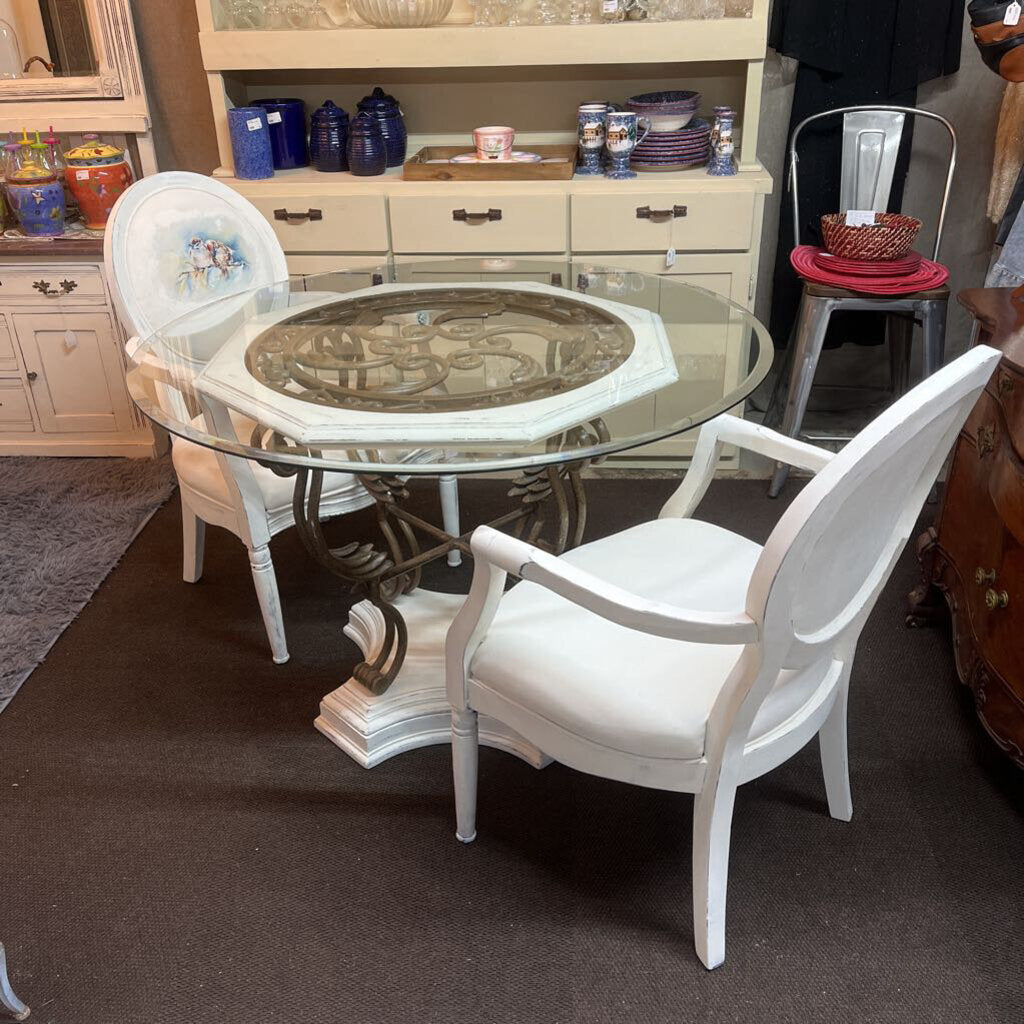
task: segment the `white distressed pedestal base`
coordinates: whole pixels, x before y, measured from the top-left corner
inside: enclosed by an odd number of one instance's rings
[[[390,757],[418,747],[451,742],[451,708],[445,692],[444,643],[448,627],[466,597],[418,590],[393,602],[405,620],[408,632],[408,645],[405,660],[394,683],[378,697],[353,678],[323,698],[315,727],[365,768],[371,768]],[[367,600],[354,605],[344,632],[361,648],[367,661],[373,661],[383,641],[386,623],[377,608]],[[539,769],[551,761],[546,755],[502,723],[482,715],[478,718],[480,743],[513,753]]]

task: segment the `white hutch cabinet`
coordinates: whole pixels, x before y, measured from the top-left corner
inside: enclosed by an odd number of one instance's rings
[[[215,0],[197,0],[202,52],[212,98],[221,164],[215,173],[257,205],[275,229],[295,274],[387,263],[413,279],[444,280],[446,257],[492,257],[480,272],[501,275],[504,255],[534,261],[540,275],[557,274],[574,287],[600,276],[602,265],[657,273],[691,282],[752,307],[764,203],[773,183],[756,155],[769,0],[725,0],[726,17],[687,21],[576,25],[478,26],[456,23],[416,29],[343,28],[334,30],[236,31],[217,29]],[[710,178],[703,168],[673,173],[643,173],[628,182],[586,177],[550,182],[404,182],[401,167],[370,178],[298,168],[258,182],[234,178],[226,111],[231,106],[275,96],[300,96],[311,111],[329,97],[354,115],[356,102],[377,84],[400,99],[410,135],[409,155],[424,145],[469,144],[474,126],[505,123],[517,128],[516,147],[575,141],[576,106],[594,98],[622,102],[632,94],[661,89],[694,89],[702,92],[701,114],[722,103],[736,108],[738,175]],[[693,442],[685,438],[648,447],[628,457],[629,464],[678,459],[690,453]],[[501,220],[453,220],[456,209],[502,210]],[[672,301],[672,289],[633,299],[655,309]],[[743,373],[744,339],[737,337],[728,373]],[[638,213],[645,208],[686,213],[653,219]],[[644,415],[659,416],[653,405]]]
[[[13,237],[9,233],[0,238],[0,454],[145,456],[155,452],[154,435],[128,398],[124,380],[123,333],[114,312],[103,269],[103,237],[98,233],[51,239]],[[144,87],[128,0],[83,0],[70,15],[84,12],[88,19],[90,73],[51,76],[37,61],[27,76],[0,81],[0,132],[45,131],[52,125],[66,150],[80,143],[84,132],[95,132],[126,150],[136,176],[156,172]],[[25,23],[24,36],[42,47],[42,26]],[[18,5],[21,19],[38,18],[39,4]],[[58,48],[76,36],[70,32],[56,34]],[[59,60],[60,55],[46,51],[41,57]]]

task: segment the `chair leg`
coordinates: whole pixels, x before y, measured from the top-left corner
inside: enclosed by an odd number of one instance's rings
[[[928,377],[943,365],[944,356],[947,309],[947,303],[943,300],[929,300],[920,304],[923,333],[924,350],[923,355],[923,376]]]
[[[181,506],[182,516],[183,548],[183,578],[185,582],[192,583],[198,582],[202,575],[204,553],[206,524],[184,501]]]
[[[442,475],[439,479],[443,526],[446,533],[457,537],[461,535],[458,487],[457,477],[453,475]],[[448,552],[447,561],[449,566],[459,566],[462,560],[461,552],[457,550]]]
[[[18,998],[11,987],[7,972],[5,950],[0,942],[0,1005],[10,1013],[15,1021],[22,1021],[28,1018],[30,1012],[29,1007]]]
[[[800,432],[821,350],[834,304],[832,300],[826,298],[810,297],[805,293],[802,299],[794,341],[795,349],[793,357],[788,391],[782,425],[782,432],[795,438]],[[789,467],[784,464],[777,464],[769,488],[769,496],[774,498],[779,494],[788,476]]]
[[[852,819],[853,807],[849,781],[847,727],[847,711],[849,684],[848,672],[839,685],[831,711],[819,731],[820,756],[830,815],[837,820],[848,821]]]
[[[452,753],[457,825],[456,837],[463,843],[471,843],[476,837],[476,817],[478,758],[478,716],[474,710],[453,708],[452,715]]]
[[[718,966],[725,960],[725,919],[730,835],[736,788],[721,783],[718,787],[701,791],[695,798],[693,829],[693,912],[695,948],[699,958],[709,970]]]
[[[898,398],[905,394],[909,388],[913,330],[913,319],[906,315],[892,314],[886,316],[886,335],[889,351],[891,388],[894,396]]]
[[[255,587],[265,627],[271,647],[273,661],[279,665],[289,660],[281,606],[275,573],[268,545],[263,545],[250,550],[250,564]]]

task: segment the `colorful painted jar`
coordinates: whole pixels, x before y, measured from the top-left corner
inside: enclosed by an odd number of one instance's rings
[[[11,159],[7,175],[6,188],[8,200],[20,226],[27,236],[56,236],[64,233],[65,208],[63,187],[47,154],[45,144],[40,143],[37,135],[36,143],[31,143],[24,132],[23,137]]]
[[[134,180],[130,167],[124,158],[124,151],[115,146],[100,141],[96,135],[85,135],[83,144],[68,151],[64,155],[68,185],[79,207],[84,225],[91,229],[103,229],[117,200]]]
[[[397,99],[387,94],[379,87],[375,87],[372,93],[358,102],[357,108],[360,113],[366,113],[378,120],[385,143],[388,167],[404,165],[407,149],[407,132],[402,112]]]

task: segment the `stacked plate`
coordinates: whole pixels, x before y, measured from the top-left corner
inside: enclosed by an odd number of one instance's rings
[[[694,117],[686,127],[677,130],[661,132],[650,131],[633,152],[630,166],[637,171],[674,171],[705,165],[709,160],[710,124],[702,118]]]
[[[900,260],[883,262],[872,262],[839,258],[815,246],[799,245],[790,254],[791,265],[804,280],[836,287],[855,292],[876,295],[897,295],[940,288],[948,278],[948,268],[914,253]]]

